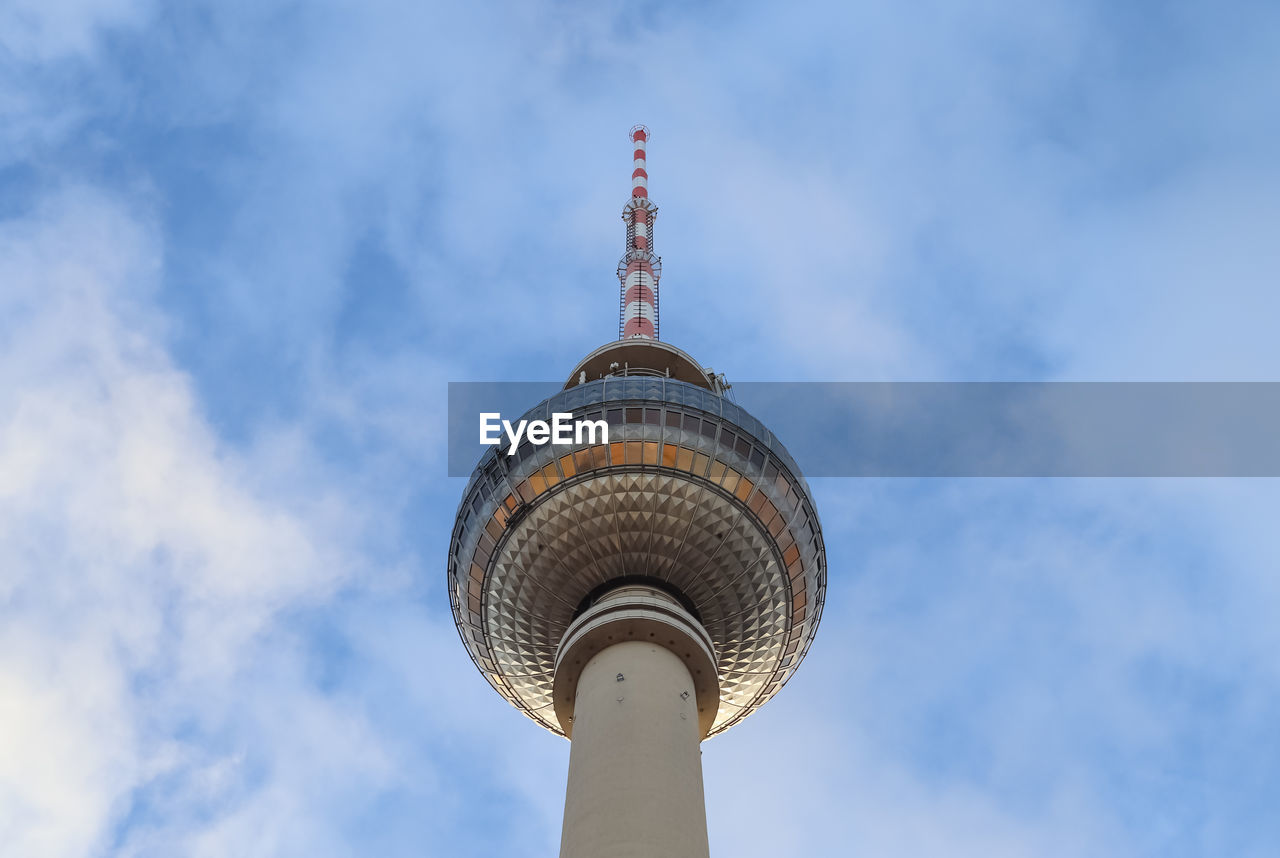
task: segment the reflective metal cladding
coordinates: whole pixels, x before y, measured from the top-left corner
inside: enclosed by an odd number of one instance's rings
[[[718,393],[712,376],[704,386],[668,377],[610,376],[572,385],[534,408],[524,418],[549,420],[557,412],[609,423],[609,443],[521,444],[512,457],[491,447],[481,458],[466,488],[458,511],[449,552],[449,594],[457,627],[472,659],[499,693],[547,729],[563,735],[551,698],[556,650],[570,624],[610,585],[643,580],[675,594],[694,613],[712,640],[720,679],[720,698],[712,735],[737,723],[773,696],[795,670],[813,640],[821,613],[826,583],[825,550],[810,490],[786,449],[759,421]]]

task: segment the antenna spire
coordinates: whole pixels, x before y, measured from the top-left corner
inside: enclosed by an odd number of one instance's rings
[[[651,134],[645,125],[637,125],[628,133],[633,145],[632,199],[624,206],[622,218],[626,226],[626,250],[617,268],[621,294],[619,340],[636,337],[658,339],[658,286],[661,275],[661,259],[652,252],[653,225],[658,209],[648,198],[646,158],[646,147]]]

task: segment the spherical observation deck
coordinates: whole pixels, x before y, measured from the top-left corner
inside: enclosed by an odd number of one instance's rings
[[[609,443],[585,438],[575,445],[522,445],[509,457],[504,446],[486,450],[463,495],[452,536],[448,565],[450,600],[460,635],[474,662],[497,691],[545,728],[565,736],[572,726],[560,724],[553,695],[558,650],[572,624],[613,588],[637,583],[669,594],[704,628],[711,642],[720,685],[702,733],[709,736],[736,724],[773,696],[792,675],[814,638],[826,590],[825,549],[809,488],[786,449],[757,419],[716,392],[713,376],[681,380],[663,366],[685,354],[662,343],[646,355],[629,341],[628,374],[582,379],[580,368],[564,390],[530,410],[523,418],[549,420],[556,411],[609,423]],[[597,350],[585,364],[605,371]],[[700,663],[695,652],[688,659],[691,675]]]

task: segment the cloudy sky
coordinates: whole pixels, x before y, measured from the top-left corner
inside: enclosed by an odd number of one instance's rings
[[[648,123],[657,248],[665,260],[662,334],[735,380],[1279,380],[1280,256],[1280,9],[1268,2],[677,3],[538,2],[3,0],[0,4],[0,852],[7,856],[552,856],[557,847],[569,746],[512,711],[471,667],[449,619],[444,554],[463,481],[445,476],[445,391],[449,380],[553,380],[616,333],[620,210],[629,193],[629,126]],[[1273,856],[1280,841],[1280,488],[1274,480],[830,480],[813,481],[830,557],[829,599],[815,649],[786,691],[750,720],[703,746],[712,853],[728,856]]]

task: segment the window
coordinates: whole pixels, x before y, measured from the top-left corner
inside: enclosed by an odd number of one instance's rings
[[[554,461],[542,468],[542,474],[546,482],[548,489],[558,483],[560,478]]]
[[[576,471],[574,464],[572,455],[565,455],[559,459],[560,467],[566,479],[575,475]]]
[[[668,443],[663,445],[662,456],[662,466],[673,468],[676,467],[676,463],[678,447],[673,444]]]
[[[533,491],[528,480],[523,480],[517,487],[517,491],[525,503],[532,502],[536,496],[536,492]]]
[[[738,472],[731,468],[726,468],[724,478],[721,484],[726,491],[735,492],[738,486],[741,476]]]

